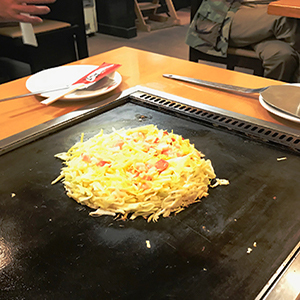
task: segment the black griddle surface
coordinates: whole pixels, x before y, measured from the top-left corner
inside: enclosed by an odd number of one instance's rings
[[[218,129],[131,103],[128,103],[0,156],[0,299],[200,299],[254,299],[300,239],[299,227],[300,221],[299,181],[300,159],[296,154]],[[66,196],[62,183],[51,186],[51,181],[59,174],[62,162],[53,155],[68,149],[79,140],[83,131],[86,139],[96,134],[102,129],[109,134],[113,127],[117,129],[141,126],[154,123],[161,129],[172,130],[188,139],[213,162],[217,177],[229,179],[230,185],[210,189],[208,197],[175,216],[159,219],[158,223],[147,223],[142,217],[132,221],[118,221],[109,216],[94,218],[87,215],[91,210],[78,204]],[[283,161],[277,162],[277,157],[288,157]],[[146,241],[150,242],[151,248],[147,247]],[[249,247],[253,252],[247,253]]]

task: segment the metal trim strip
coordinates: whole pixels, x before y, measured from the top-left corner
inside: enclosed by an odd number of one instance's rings
[[[278,283],[283,276],[283,275],[287,273],[289,267],[291,266],[295,259],[299,259],[300,257],[300,242],[299,242],[284,261],[273,275],[268,282],[254,300],[267,299],[269,299],[268,295],[269,296],[272,290],[276,288],[276,284],[278,284]]]
[[[188,111],[194,108],[217,115],[255,125],[275,131],[289,136],[293,139],[297,141],[297,146],[293,150],[300,151],[300,132],[299,130],[282,125],[265,121],[230,111],[205,104],[167,93],[141,86],[135,86],[115,95],[67,114],[24,131],[0,141],[0,155],[54,132],[60,129],[64,128],[107,110],[122,104],[128,101],[135,101],[140,104],[145,103],[158,107],[163,107],[174,112],[191,117],[196,117]],[[220,122],[215,119],[209,122],[215,125],[227,125],[223,127],[231,130],[236,127],[230,127],[229,124]],[[208,121],[203,115],[197,117],[200,120]],[[173,102],[172,106],[164,105],[169,101]],[[160,104],[159,101],[152,101],[158,98],[162,100]],[[183,105],[185,109],[182,109]],[[147,97],[142,95],[150,96]]]

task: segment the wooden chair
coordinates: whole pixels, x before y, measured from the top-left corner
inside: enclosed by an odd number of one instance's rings
[[[264,71],[261,60],[260,60],[253,49],[249,48],[238,48],[228,47],[227,58],[215,56],[203,53],[191,47],[189,49],[189,60],[192,61],[197,62],[200,60],[208,61],[216,63],[220,63],[226,65],[226,69],[233,70],[237,67],[241,67],[253,70],[253,75],[263,76]],[[196,13],[203,0],[192,0],[191,5],[191,22]]]
[[[50,5],[51,11],[48,15],[44,16],[44,21],[42,24],[34,25],[34,30],[38,43],[38,47],[23,44],[21,31],[18,25],[17,26],[0,28],[0,56],[9,58],[29,64],[31,68],[31,72],[34,73],[44,69],[57,66],[71,62],[88,56],[87,44],[85,30],[84,13],[82,0],[58,0]]]
[[[164,16],[161,14],[157,14],[157,10],[161,5],[159,0],[153,0],[150,2],[145,2],[134,0],[135,11],[137,19],[137,23],[136,24],[137,28],[143,31],[150,31],[154,29],[158,29],[162,28],[169,27],[176,25],[180,25],[180,20],[178,17],[172,1],[173,0],[165,0],[168,11],[168,16]],[[154,27],[154,23],[152,26],[145,21],[148,19],[157,22]]]

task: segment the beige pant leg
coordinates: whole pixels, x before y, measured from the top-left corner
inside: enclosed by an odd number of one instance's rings
[[[262,61],[263,66],[264,70],[264,77],[270,78],[283,81],[290,82],[298,82],[294,75],[298,72],[299,66],[299,55],[297,51],[293,49],[290,45],[283,41],[278,40],[274,39],[265,40],[252,46]]]
[[[271,15],[267,14],[267,5],[255,5],[251,6],[242,5],[238,11],[235,14],[233,18],[230,30],[230,35],[229,42],[232,47],[243,47],[255,44],[266,39],[273,38],[287,42],[290,46],[295,47],[295,44],[300,35],[297,30],[298,23],[297,19]]]
[[[270,78],[290,82],[295,82],[295,72],[298,72],[299,66],[299,57],[297,51],[292,47],[297,47],[296,42],[300,40],[299,34],[297,30],[297,19],[288,18],[267,14],[267,5],[256,5],[252,7],[242,6],[235,14],[232,23],[230,31],[229,45],[233,47],[240,47],[251,46],[256,52],[262,61],[264,69],[264,76]]]

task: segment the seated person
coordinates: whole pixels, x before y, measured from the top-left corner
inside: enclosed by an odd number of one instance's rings
[[[11,22],[25,22],[34,24],[42,22],[42,19],[35,15],[40,15],[49,13],[50,11],[49,7],[42,5],[35,5],[35,3],[41,4],[42,3],[52,3],[56,1],[54,0],[0,0],[0,26],[7,26]],[[29,75],[31,71],[30,66],[24,63],[16,61],[11,59],[5,58],[0,58],[0,83],[2,83],[18,78]]]
[[[203,0],[187,32],[186,43],[190,46],[202,52],[212,55],[226,57],[228,46],[233,47],[252,47],[262,61],[265,77],[290,82],[300,82],[299,66],[300,36],[298,23],[297,19],[267,14],[267,5],[273,0],[235,0],[231,1],[225,0]]]
[[[43,4],[41,3],[49,4],[55,2],[55,0],[0,0],[0,22],[22,22],[35,24],[36,23],[41,23],[42,19],[36,15],[41,15],[49,13],[50,11],[49,7],[42,5],[34,5],[37,4]]]

